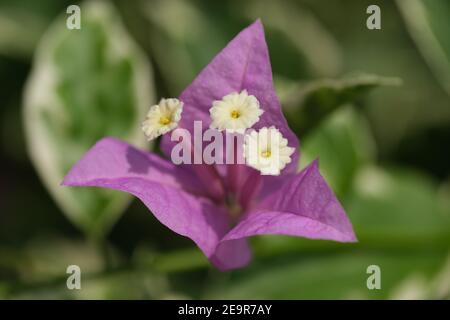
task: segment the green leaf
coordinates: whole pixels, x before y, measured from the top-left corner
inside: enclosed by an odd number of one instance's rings
[[[354,252],[325,256],[305,255],[300,258],[287,258],[262,264],[255,265],[234,273],[229,281],[216,286],[214,284],[205,298],[212,299],[382,299],[389,298],[393,289],[411,274],[419,274],[428,279],[435,274],[445,259],[445,254],[440,253],[420,252],[407,253]],[[369,265],[378,265],[381,270],[381,290],[368,290],[367,285],[367,279],[370,275],[366,271]]]
[[[419,49],[434,73],[441,83],[446,91],[450,94],[450,39],[449,35],[450,25],[450,2],[446,0],[435,0],[431,1],[413,0],[396,0],[411,36],[415,41]]]
[[[341,198],[344,207],[351,221],[358,239],[358,243],[348,244],[329,241],[321,241],[284,236],[264,236],[251,239],[257,259],[263,259],[274,258],[291,253],[297,253],[303,255],[308,253],[346,251],[357,248],[363,250],[371,250],[375,249],[387,252],[398,249],[403,251],[423,249],[450,250],[450,210],[447,191],[444,186],[439,186],[428,177],[411,170],[389,169],[383,169],[369,165],[358,168],[351,187]]]
[[[60,182],[71,167],[97,140],[105,136],[113,136],[121,138],[141,147],[145,146],[145,140],[140,129],[140,122],[144,117],[147,105],[154,100],[150,67],[139,49],[124,29],[118,16],[113,7],[106,2],[86,2],[81,8],[81,30],[68,30],[66,26],[65,15],[56,21],[46,34],[40,44],[35,57],[33,71],[28,81],[25,93],[25,107],[24,118],[28,148],[33,162],[43,182],[55,200],[70,220],[92,237],[100,237],[106,233],[130,200],[129,196],[115,191],[98,189],[61,187]]]
[[[355,174],[360,166],[367,164],[374,159],[375,151],[375,144],[371,135],[366,119],[355,111],[351,106],[347,106],[336,111],[319,126],[302,140],[302,152],[301,163],[303,167],[315,159],[319,157],[320,170],[334,191],[340,196],[344,195],[352,185]]]
[[[328,115],[341,106],[348,103],[356,103],[366,93],[373,88],[384,85],[397,85],[401,84],[401,80],[397,78],[384,77],[367,74],[363,74],[337,80],[333,79],[324,79],[300,85],[283,94],[281,98],[290,126],[297,134],[302,135],[306,133],[313,128]]]
[[[354,190],[351,196],[346,200],[344,205],[349,215],[360,243],[370,246],[398,247],[409,248],[435,248],[440,247],[449,249],[450,240],[450,210],[443,205],[442,199],[438,193],[438,186],[427,177],[410,170],[398,169],[383,170],[376,167],[366,167],[359,172],[355,180]]]

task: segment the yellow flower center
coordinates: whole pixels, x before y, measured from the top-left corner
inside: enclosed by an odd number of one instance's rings
[[[231,118],[235,119],[239,118],[241,114],[240,113],[238,110],[233,110],[231,113]]]
[[[169,118],[165,116],[161,116],[163,117],[160,117],[159,122],[162,125],[166,125],[170,123],[171,122]]]
[[[261,156],[264,158],[269,158],[271,156],[271,152],[270,150],[266,150],[262,152],[261,151]]]

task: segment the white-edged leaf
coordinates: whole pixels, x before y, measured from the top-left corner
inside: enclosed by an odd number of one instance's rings
[[[62,179],[74,163],[99,139],[105,136],[113,136],[121,138],[141,147],[145,146],[145,140],[141,132],[140,123],[144,117],[147,105],[154,100],[153,85],[151,78],[151,69],[144,56],[125,30],[113,6],[107,2],[85,2],[81,7],[81,30],[70,30],[66,28],[66,13],[57,19],[44,36],[38,47],[34,60],[32,72],[27,83],[24,98],[24,119],[27,143],[32,160],[43,182],[55,200],[71,221],[91,236],[102,236],[115,221],[130,199],[127,195],[113,191],[87,188],[72,188],[60,186]]]

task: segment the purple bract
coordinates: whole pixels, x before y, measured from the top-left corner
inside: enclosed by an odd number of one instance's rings
[[[232,92],[247,91],[258,99],[264,112],[255,128],[274,126],[287,138],[289,146],[296,149],[291,162],[278,176],[263,176],[257,171],[245,165],[209,165],[203,164],[177,165],[154,154],[140,151],[122,141],[108,137],[96,143],[65,177],[63,184],[70,186],[91,186],[115,189],[130,193],[142,201],[160,222],[175,232],[192,239],[214,265],[221,270],[243,267],[252,259],[247,238],[254,235],[267,234],[279,234],[354,243],[356,238],[343,208],[319,172],[317,160],[297,174],[299,155],[299,142],[294,133],[289,129],[274,89],[270,62],[262,24],[258,20],[235,37],[181,94],[179,99],[185,103],[179,127],[192,131],[194,120],[201,120],[207,128],[211,122],[209,112],[212,102]],[[162,138],[162,149],[169,158],[172,145],[169,134]]]

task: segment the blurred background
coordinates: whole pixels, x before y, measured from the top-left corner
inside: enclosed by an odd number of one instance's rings
[[[449,299],[450,293],[450,2],[446,0],[363,1],[359,0],[303,1],[184,1],[180,0],[130,1],[0,0],[0,299],[99,299],[244,298],[303,299],[322,298],[345,299]],[[264,24],[278,93],[291,126],[301,139],[301,168],[319,156],[321,170],[348,212],[359,240],[356,245],[278,236],[253,237],[254,260],[248,268],[225,273],[213,269],[191,241],[175,234],[158,222],[140,202],[118,192],[101,190],[63,188],[58,185],[67,171],[96,140],[107,135],[117,136],[143,148],[151,148],[143,139],[140,125],[147,108],[161,97],[175,97],[227,42],[259,16]],[[75,264],[82,269],[82,290],[67,290],[66,267]],[[72,4],[81,6],[81,30],[66,29],[67,7]],[[373,3],[381,8],[381,30],[368,30],[366,8]],[[381,269],[381,290],[367,290],[368,265],[378,265]]]

